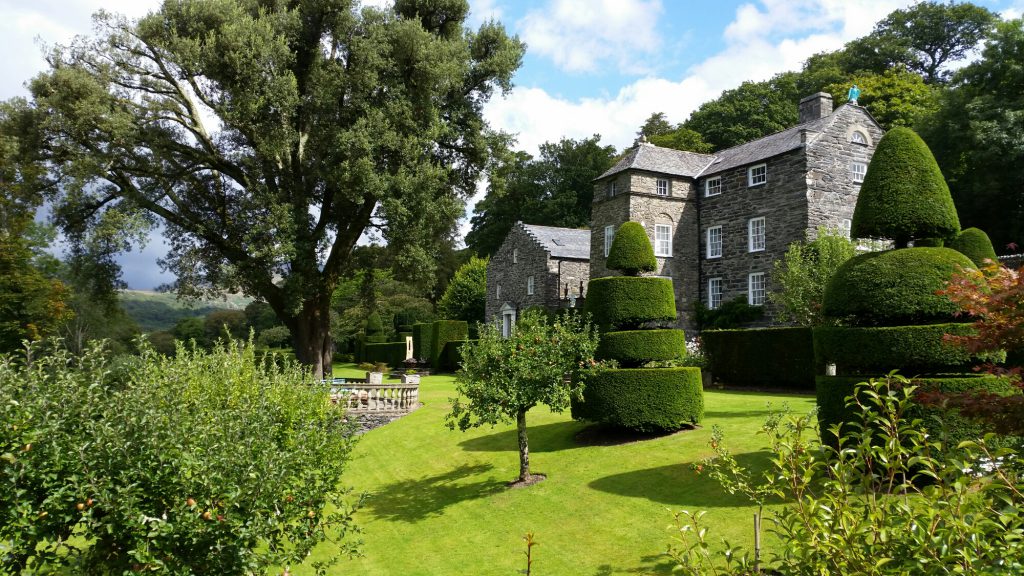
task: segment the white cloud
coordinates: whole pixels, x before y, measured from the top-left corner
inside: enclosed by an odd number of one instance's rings
[[[530,51],[549,57],[561,69],[572,72],[589,72],[597,70],[609,61],[620,70],[634,73],[648,68],[643,61],[657,53],[662,44],[657,25],[662,6],[660,0],[552,0],[542,7],[531,11],[516,24]]]
[[[470,0],[470,14],[468,20],[469,27],[477,28],[484,22],[488,20],[494,20],[498,21],[502,20],[505,12],[497,0]]]

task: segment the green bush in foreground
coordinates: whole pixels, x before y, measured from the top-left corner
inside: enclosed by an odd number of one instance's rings
[[[252,347],[231,344],[210,353],[179,347],[175,358],[162,357],[144,345],[142,355],[112,366],[97,348],[76,359],[59,350],[45,355],[36,347],[30,363],[23,358],[0,357],[0,493],[0,573],[124,574],[129,573],[193,574],[254,574],[302,562],[316,545],[350,530],[353,509],[339,483],[350,454],[353,431],[342,410],[331,403],[326,386],[315,384],[293,362],[280,369],[272,362],[258,360]]]
[[[573,406],[573,417],[589,419],[640,432],[660,432],[673,431],[696,424],[703,418],[704,402],[700,368],[681,367],[677,368],[645,368],[605,370],[587,379],[584,390],[585,402]]]
[[[949,247],[967,256],[979,268],[985,266],[987,259],[998,263],[998,258],[991,241],[987,234],[983,231],[977,228],[971,227],[963,230],[949,245]]]
[[[812,415],[800,417],[771,415],[763,428],[772,452],[766,473],[745,468],[725,449],[720,429],[713,432],[711,446],[716,455],[695,466],[698,472],[711,475],[729,492],[742,494],[761,507],[774,495],[786,499],[765,525],[775,534],[775,546],[761,565],[747,552],[726,543],[724,552],[713,553],[701,513],[677,512],[675,538],[669,550],[680,573],[694,576],[708,574],[746,575],[756,571],[783,574],[863,574],[880,575],[941,574],[1017,574],[1024,571],[1024,486],[1013,450],[993,448],[991,436],[962,443],[963,458],[948,458],[940,455],[938,441],[923,428],[921,421],[909,416],[915,389],[906,378],[895,376],[860,385],[849,407],[856,417],[840,431],[844,440],[838,448],[819,444]]]
[[[616,232],[607,262],[606,267],[611,270],[617,270],[628,276],[636,276],[643,272],[652,272],[658,267],[651,243],[643,226],[636,222],[625,222]]]

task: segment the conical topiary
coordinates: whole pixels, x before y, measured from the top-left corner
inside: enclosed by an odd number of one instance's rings
[[[617,270],[628,276],[636,276],[643,272],[652,272],[657,268],[657,262],[650,241],[642,225],[636,222],[625,222],[616,233],[610,250],[606,268],[613,270]]]
[[[960,230],[959,219],[946,182],[930,150],[920,137],[910,129],[898,127],[889,131],[880,141],[870,163],[861,188],[852,221],[851,235],[858,238],[888,238],[893,240],[898,248],[907,246],[908,242],[915,239],[932,238],[954,239]]]
[[[986,260],[999,261],[994,248],[988,235],[980,229],[972,227],[964,230],[948,246],[971,259],[973,263],[979,267],[985,266]]]
[[[380,343],[385,342],[386,338],[383,327],[383,323],[381,317],[377,312],[373,312],[367,318],[365,327],[366,343]]]

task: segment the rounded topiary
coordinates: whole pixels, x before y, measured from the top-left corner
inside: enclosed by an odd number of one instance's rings
[[[591,314],[595,324],[603,327],[620,328],[636,328],[647,322],[675,322],[677,315],[671,280],[665,278],[647,277],[627,277],[596,278],[590,281],[584,309]]]
[[[984,266],[987,259],[998,263],[998,258],[988,235],[983,231],[977,228],[972,227],[963,230],[948,246],[970,258],[974,264],[980,267]]]
[[[661,330],[643,330],[608,332],[602,335],[596,354],[599,359],[615,359],[623,366],[637,366],[650,361],[664,361],[676,359],[681,357],[686,353],[684,331],[675,329],[665,329]]]
[[[641,432],[655,432],[672,431],[698,423],[703,416],[704,403],[700,368],[684,367],[680,368],[647,368],[606,370],[588,379],[583,392],[584,401],[572,404],[572,417],[590,419]]]
[[[970,371],[970,367],[986,361],[1001,361],[1006,355],[973,355],[963,347],[944,341],[944,335],[968,336],[976,334],[976,329],[970,324],[956,323],[908,326],[878,327],[851,327],[821,326],[813,331],[815,361],[816,365],[835,364],[839,374],[848,375],[868,374],[873,375],[884,374],[895,369],[906,375],[932,374]]]
[[[860,190],[852,222],[851,235],[858,238],[888,238],[894,240],[898,247],[905,247],[909,241],[921,238],[954,238],[960,229],[959,219],[947,185],[931,152],[921,138],[909,128],[897,127],[889,131],[879,142],[868,168]]]
[[[959,308],[935,292],[944,287],[953,274],[962,268],[975,268],[970,259],[954,250],[946,248],[908,248],[858,255],[840,266],[826,286],[822,310],[824,315],[851,325],[872,326],[891,326],[911,324],[923,324],[952,321]]]
[[[606,267],[612,270],[617,270],[629,276],[635,276],[642,272],[652,272],[658,267],[651,243],[642,225],[636,222],[625,222],[616,232],[609,254]]]

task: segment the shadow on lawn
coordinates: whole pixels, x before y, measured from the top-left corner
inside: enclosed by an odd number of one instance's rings
[[[581,447],[575,439],[576,434],[587,425],[573,421],[567,421],[527,427],[530,453],[553,452]],[[513,429],[506,431],[469,439],[458,444],[463,450],[471,452],[493,452],[518,451],[518,442],[517,431]]]
[[[608,564],[601,565],[593,576],[611,576],[627,574],[662,575],[672,574],[675,565],[671,559],[665,555],[658,555],[642,556],[640,566],[629,568],[618,568]]]
[[[705,472],[701,474],[692,469],[691,463],[676,464],[606,476],[590,482],[589,487],[605,492],[631,497],[647,498],[652,501],[672,506],[687,506],[701,509],[746,506],[752,504],[745,496],[738,494],[730,495],[718,483]],[[754,470],[754,477],[759,479],[762,471],[767,469],[771,453],[767,451],[760,451],[735,455],[736,460],[743,467]]]
[[[368,495],[364,505],[377,517],[413,523],[426,518],[443,514],[445,508],[450,505],[465,501],[488,496],[506,490],[506,482],[495,479],[477,480],[469,482],[458,482],[462,480],[480,475],[494,468],[489,463],[488,464],[464,465],[445,473],[413,480],[404,480],[386,485]]]

